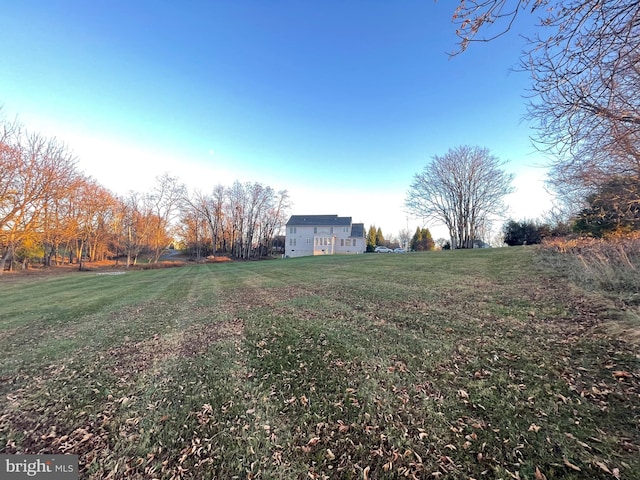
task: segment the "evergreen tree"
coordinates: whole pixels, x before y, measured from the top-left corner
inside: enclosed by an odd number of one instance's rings
[[[428,228],[424,228],[422,233],[423,239],[423,243],[425,247],[425,250],[431,251],[435,249],[435,243],[430,232]]]
[[[373,225],[369,227],[366,239],[366,251],[369,252],[373,252],[376,246],[376,227]]]
[[[375,238],[377,247],[385,244],[385,240],[381,229],[382,228],[378,227],[376,232],[376,236]]]
[[[620,177],[613,178],[602,185],[597,192],[587,197],[589,205],[578,214],[574,226],[574,230],[579,233],[600,237],[613,232],[628,232],[640,229],[640,183],[637,177]]]
[[[417,227],[415,232],[411,240],[410,245],[411,250],[418,251],[418,246],[421,242],[422,240],[422,235],[420,227]]]
[[[411,249],[415,251],[430,251],[435,249],[435,243],[430,232],[428,228],[422,228],[422,229],[418,227],[411,241]]]
[[[549,226],[545,224],[537,224],[536,222],[529,220],[524,220],[518,221],[510,220],[503,225],[504,243],[510,246],[540,244],[543,238],[551,235],[551,230]]]

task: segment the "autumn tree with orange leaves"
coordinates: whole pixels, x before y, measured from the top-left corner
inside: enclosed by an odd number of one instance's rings
[[[40,244],[43,231],[43,220],[47,218],[47,208],[67,193],[70,180],[76,176],[75,161],[66,147],[53,139],[48,139],[40,135],[26,132],[16,123],[1,122],[0,131],[0,275],[9,261],[10,267],[16,254],[22,246]]]

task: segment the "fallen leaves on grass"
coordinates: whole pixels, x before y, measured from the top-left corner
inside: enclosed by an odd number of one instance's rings
[[[547,478],[545,474],[540,471],[539,467],[536,466],[535,473],[535,480],[547,480]]]
[[[575,471],[581,472],[582,471],[581,468],[572,463],[565,457],[563,457],[563,462],[565,466]]]

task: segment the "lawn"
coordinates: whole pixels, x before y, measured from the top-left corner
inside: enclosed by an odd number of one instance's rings
[[[209,264],[107,275],[87,271],[40,277],[0,276],[0,453],[71,453],[80,455],[81,478],[261,478],[265,479],[350,478],[512,478],[516,479],[587,478],[640,478],[640,362],[638,346],[614,335],[608,327],[615,305],[595,291],[585,292],[539,262],[531,247],[488,250],[304,258],[258,262]]]

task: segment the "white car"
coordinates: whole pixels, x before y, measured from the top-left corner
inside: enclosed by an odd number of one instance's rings
[[[377,246],[374,251],[377,253],[392,253],[393,251],[393,250],[384,246]]]
[[[402,248],[398,247],[393,250],[394,253],[406,253],[406,250]]]

